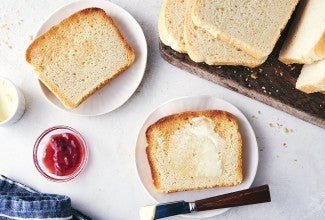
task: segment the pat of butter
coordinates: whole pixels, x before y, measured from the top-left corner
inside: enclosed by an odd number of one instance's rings
[[[0,122],[5,120],[10,117],[14,110],[15,110],[15,106],[17,105],[17,99],[15,99],[15,92],[13,88],[7,83],[5,81],[1,81],[0,79]]]
[[[140,220],[154,220],[155,212],[156,208],[153,204],[153,206],[147,206],[140,208]]]
[[[222,172],[222,163],[220,155],[222,149],[224,145],[224,141],[214,130],[214,124],[212,120],[206,117],[203,116],[199,117],[191,118],[190,123],[186,124],[181,128],[175,132],[171,137],[171,146],[173,146],[173,149],[171,153],[171,160],[175,161],[175,166],[188,166],[182,170],[187,170],[187,172],[191,172],[197,176],[203,176],[212,177],[221,176]]]

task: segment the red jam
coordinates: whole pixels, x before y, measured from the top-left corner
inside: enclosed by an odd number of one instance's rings
[[[84,153],[83,146],[81,142],[77,137],[70,133],[63,133],[61,134],[56,134],[51,136],[49,142],[46,144],[45,149],[43,156],[43,163],[48,170],[50,172],[56,175],[61,176],[65,176],[73,173],[79,166],[83,162]]]

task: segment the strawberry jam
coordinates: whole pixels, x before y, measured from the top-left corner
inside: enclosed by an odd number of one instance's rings
[[[50,172],[56,175],[60,176],[64,176],[72,174],[81,164],[84,156],[84,152],[82,142],[74,135],[70,133],[64,133],[60,134],[56,134],[51,136],[48,142],[45,147],[45,150],[43,156],[43,163],[48,170]]]

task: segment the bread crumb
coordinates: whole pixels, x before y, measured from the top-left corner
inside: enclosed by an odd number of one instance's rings
[[[281,75],[279,76],[283,76],[283,72],[278,73]]]
[[[285,126],[282,130],[284,134],[285,133],[286,134],[294,132],[293,131],[293,129],[290,129],[286,127]]]
[[[254,115],[252,115],[251,118],[254,119],[259,119]]]
[[[4,44],[10,49],[12,49],[12,45],[10,45],[7,41],[3,41]]]
[[[0,29],[2,29],[7,27],[7,24],[5,23],[0,25]]]
[[[259,67],[259,72],[262,73],[264,71],[260,68]]]
[[[269,123],[269,127],[273,127],[275,126],[271,123]]]
[[[255,72],[251,74],[250,77],[254,79],[257,79],[258,77],[257,73]]]
[[[29,35],[29,39],[30,41],[33,40],[33,35]]]
[[[287,143],[283,143],[283,147],[287,148],[288,147]]]

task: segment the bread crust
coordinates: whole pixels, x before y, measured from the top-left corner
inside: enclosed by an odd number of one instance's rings
[[[253,46],[242,39],[237,38],[232,36],[225,31],[218,28],[208,22],[205,22],[202,17],[201,18],[197,9],[200,4],[207,4],[201,0],[194,0],[194,6],[192,10],[192,17],[193,21],[196,25],[201,27],[205,29],[209,32],[215,37],[227,42],[232,45],[244,51],[248,54],[258,59],[266,59],[271,52],[280,36],[282,31],[285,27],[299,1],[299,0],[295,1],[293,6],[281,24],[277,28],[277,32],[272,34],[276,35],[275,36],[268,48],[264,50],[264,49]]]
[[[68,108],[75,108],[78,106],[90,96],[98,90],[105,86],[108,83],[115,78],[125,70],[133,63],[135,59],[135,55],[134,50],[125,39],[118,28],[113,19],[102,9],[93,7],[94,8],[87,8],[79,11],[71,15],[52,27],[47,31],[38,37],[30,44],[25,53],[25,58],[28,63],[33,66],[36,73],[39,74],[38,72],[41,70],[40,67],[33,65],[32,51],[39,47],[41,47],[46,41],[48,37],[58,34],[59,29],[64,27],[77,21],[80,17],[97,15],[104,19],[107,24],[110,25],[117,35],[119,40],[123,43],[124,47],[127,52],[127,57],[128,63],[112,75],[102,81],[97,85],[90,89],[88,93],[82,96],[78,102],[73,102],[63,95],[57,87],[53,83],[48,81],[44,79],[39,76],[39,80],[47,86],[51,92],[55,94],[57,98],[61,101],[64,106]],[[60,37],[65,37],[61,35]]]
[[[221,186],[231,186],[236,185],[242,182],[243,178],[242,167],[242,141],[241,136],[238,129],[238,124],[236,120],[235,116],[228,112],[219,110],[206,110],[202,111],[190,111],[169,115],[160,119],[148,127],[145,134],[147,142],[146,153],[151,172],[154,188],[159,192],[164,193],[168,193],[182,191],[194,190],[210,188]],[[160,183],[158,171],[155,166],[155,162],[152,156],[152,152],[155,150],[154,147],[152,133],[158,130],[160,131],[164,129],[168,130],[169,134],[164,134],[166,137],[176,129],[172,126],[167,128],[168,124],[177,124],[181,120],[185,120],[187,123],[189,118],[201,117],[199,116],[204,116],[211,119],[212,118],[220,120],[229,120],[237,129],[234,135],[238,137],[236,144],[236,148],[238,151],[237,157],[233,160],[237,162],[236,167],[236,173],[238,180],[237,184],[231,182],[227,183],[210,185],[193,187],[175,188],[163,189]]]
[[[178,39],[180,36],[176,36],[168,31],[168,26],[172,25],[168,23],[167,20],[166,16],[168,12],[168,7],[169,7],[173,4],[178,4],[172,0],[164,0],[161,6],[161,8],[158,21],[158,30],[160,39],[164,44],[169,46],[176,51],[182,53],[186,53],[186,49],[185,44],[182,40],[182,38]]]

